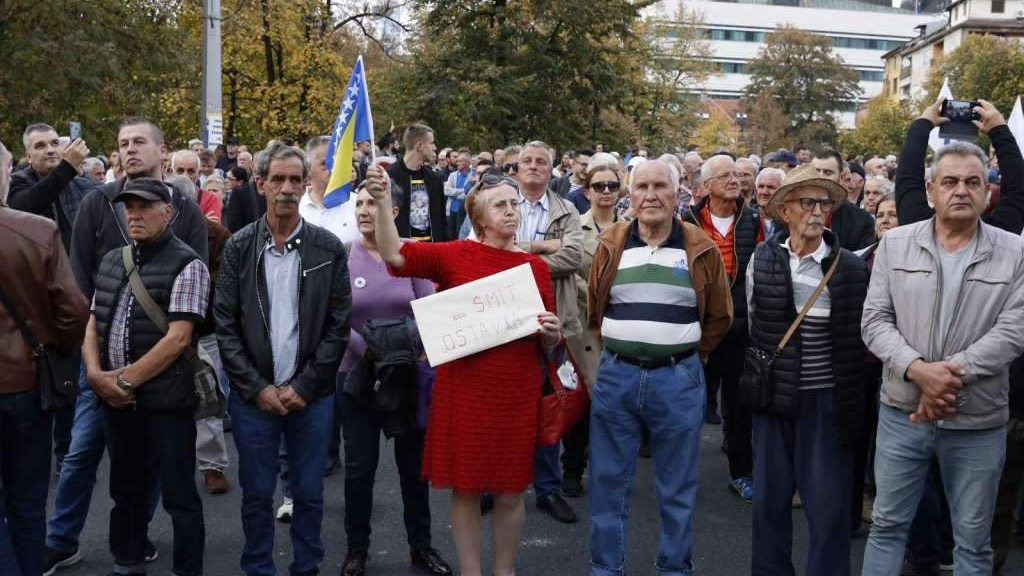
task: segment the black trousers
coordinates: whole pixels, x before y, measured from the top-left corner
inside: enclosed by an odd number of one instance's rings
[[[588,458],[590,413],[588,408],[586,413],[580,422],[562,438],[563,452],[561,456],[564,477],[581,478],[586,468]]]
[[[722,395],[722,403],[723,431],[728,444],[727,454],[731,478],[752,477],[753,471],[752,427],[752,414],[748,403],[743,401],[739,387],[739,380],[742,375],[745,349],[749,346],[749,336],[741,330],[731,330],[727,336],[711,354],[705,368],[705,378],[708,386],[707,393],[709,411],[714,388],[720,383]]]
[[[110,514],[109,543],[116,565],[129,573],[145,572],[145,551],[150,500],[154,482],[159,482],[164,507],[172,519],[174,539],[173,572],[180,576],[194,576],[202,574],[205,537],[203,507],[196,485],[195,474],[196,464],[195,451],[196,429],[192,411],[159,412],[131,409],[115,409],[105,405],[110,465],[110,494],[115,504]]]
[[[879,403],[879,391],[881,383],[882,364],[875,362],[866,365],[864,387],[864,422],[861,436],[853,441],[853,476],[851,486],[851,512],[850,523],[851,531],[857,531],[862,523],[863,501],[865,493],[869,488],[874,493],[873,471],[874,467],[874,447],[878,421]]]
[[[373,490],[380,454],[381,427],[377,415],[371,410],[340,390],[335,396],[341,416],[345,455],[345,525],[348,550],[368,550],[370,543]],[[431,547],[429,495],[428,483],[421,477],[422,461],[425,435],[423,431],[412,429],[407,434],[393,439],[395,461],[399,472],[405,524],[408,544],[413,548]],[[339,373],[339,383],[344,381]]]

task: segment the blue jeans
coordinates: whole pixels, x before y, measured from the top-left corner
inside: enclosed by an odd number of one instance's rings
[[[755,490],[752,541],[752,575],[757,576],[792,576],[796,573],[792,561],[792,498],[797,489],[800,493],[810,534],[805,573],[809,575],[850,576],[850,559],[849,498],[853,455],[851,447],[840,447],[836,434],[835,389],[800,390],[795,397],[796,409],[792,417],[763,412],[753,416],[753,470]]]
[[[71,444],[60,471],[53,508],[49,521],[46,546],[65,553],[75,552],[79,546],[79,538],[87,518],[96,480],[97,470],[107,446],[104,414],[99,400],[88,381],[83,367],[80,373],[80,393],[76,402]],[[154,488],[149,499],[149,520],[151,520],[158,502],[159,490]]]
[[[334,397],[321,398],[301,410],[282,417],[262,411],[256,404],[243,401],[236,393],[228,398],[234,434],[239,456],[239,482],[242,489],[242,521],[245,538],[240,566],[248,576],[272,576],[276,574],[274,562],[274,521],[273,501],[279,469],[279,451],[283,437],[286,446],[289,471],[288,484],[294,503],[290,532],[295,557],[289,569],[292,574],[315,574],[325,554],[320,536],[323,511],[323,471],[333,414]]]
[[[36,576],[41,573],[45,552],[45,515],[50,466],[52,415],[42,410],[38,388],[25,392],[0,395],[0,574],[7,576]]]
[[[942,429],[931,423],[912,425],[906,413],[884,405],[880,409],[875,461],[877,492],[874,508],[874,518],[864,555],[864,573],[874,576],[895,576],[900,573],[908,531],[922,495],[932,456],[937,458],[950,507],[955,542],[954,559],[956,576],[989,576],[993,570],[990,534],[1000,476],[1005,457],[1006,441],[1006,425],[983,430],[956,430]]]
[[[660,509],[661,530],[655,567],[664,576],[691,576],[693,569],[691,554],[693,539],[691,521],[698,483],[700,436],[706,402],[703,369],[695,354],[674,365],[648,370],[627,363],[604,351],[600,360],[597,380],[592,392],[590,449],[591,459],[590,494],[591,524],[591,575],[596,576],[622,576],[625,563],[625,528],[629,513],[629,500],[643,427],[650,430],[656,475],[656,494]]]

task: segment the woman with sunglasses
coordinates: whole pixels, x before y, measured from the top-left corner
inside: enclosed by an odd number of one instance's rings
[[[589,208],[580,217],[583,234],[583,253],[580,266],[577,272],[578,307],[581,315],[581,324],[587,326],[587,282],[593,257],[598,245],[598,236],[619,220],[616,204],[625,191],[622,186],[621,177],[615,165],[591,165],[585,173],[583,180],[589,200]],[[583,495],[582,477],[587,463],[587,450],[589,442],[589,415],[583,418],[578,425],[563,438],[564,451],[562,455],[563,472],[562,493],[569,498],[577,498]],[[584,354],[575,357],[583,373],[584,381],[591,387],[596,380],[601,344],[598,338],[588,329],[576,337],[583,342],[573,350],[583,350]]]
[[[533,462],[542,376],[541,349],[549,350],[561,343],[561,325],[556,315],[549,269],[543,260],[518,248],[515,240],[520,221],[518,186],[511,178],[489,174],[482,176],[466,198],[466,209],[478,239],[443,243],[401,242],[391,214],[391,200],[386,175],[374,166],[368,170],[366,190],[377,203],[375,236],[380,256],[394,276],[427,278],[436,282],[443,291],[528,263],[547,311],[538,315],[540,330],[536,335],[511,342],[438,366],[427,427],[422,473],[435,488],[452,490],[450,513],[461,576],[481,576],[480,495],[485,492],[494,495],[493,537],[495,576],[514,576],[516,551],[525,517],[523,495],[533,478]]]

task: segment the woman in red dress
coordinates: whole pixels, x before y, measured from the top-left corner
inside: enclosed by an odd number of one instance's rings
[[[515,240],[520,218],[518,203],[519,193],[514,179],[489,175],[482,178],[467,197],[466,207],[479,241],[469,240],[438,244],[401,242],[390,213],[388,188],[383,170],[369,168],[366,188],[379,204],[376,237],[381,256],[393,274],[433,279],[443,291],[529,262],[547,312],[538,315],[541,330],[536,334],[438,366],[426,436],[423,473],[435,488],[452,488],[451,519],[462,576],[481,576],[480,495],[485,492],[495,495],[493,523],[494,572],[496,576],[513,576],[516,550],[525,517],[523,495],[533,478],[533,460],[542,377],[540,346],[551,349],[561,341],[560,324],[555,308],[549,270],[544,261],[517,248]]]

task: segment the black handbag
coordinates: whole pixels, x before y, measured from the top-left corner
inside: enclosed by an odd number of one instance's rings
[[[81,366],[80,357],[76,354],[65,355],[48,348],[36,338],[4,289],[0,286],[0,299],[18,328],[22,336],[31,349],[36,362],[36,379],[40,392],[42,410],[50,412],[74,406],[79,392],[78,377]]]
[[[825,275],[790,326],[776,348],[769,350],[756,346],[750,346],[745,350],[743,372],[739,382],[741,396],[754,412],[766,411],[770,406],[775,387],[773,364],[781,354],[803,320],[824,289],[836,269],[842,252],[839,251]]]

